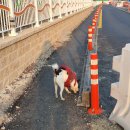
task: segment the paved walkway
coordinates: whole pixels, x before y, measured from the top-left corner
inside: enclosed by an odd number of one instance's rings
[[[43,67],[39,74],[38,73],[37,77],[31,85],[26,95],[25,95],[18,101],[16,105],[20,106],[20,109],[18,111],[14,110],[12,110],[12,114],[17,116],[16,117],[9,125],[8,123],[7,127],[11,130],[85,130],[89,128],[90,127],[86,125],[87,123],[82,114],[82,110],[76,107],[76,103],[77,97],[78,95],[71,94],[69,95],[64,92],[65,101],[61,101],[60,98],[58,99],[55,98],[54,92],[53,73],[51,68],[49,67]],[[64,64],[68,65],[77,73],[79,78],[81,77],[83,60],[87,44],[87,26],[90,24],[92,16],[90,16],[88,20],[86,20],[75,30],[74,31],[70,37],[70,40],[64,43],[64,46],[60,48],[52,54],[52,55],[48,60],[48,64],[56,63],[60,64]]]

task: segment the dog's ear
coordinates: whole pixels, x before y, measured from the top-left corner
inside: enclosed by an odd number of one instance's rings
[[[80,79],[77,79],[77,82],[80,83]]]

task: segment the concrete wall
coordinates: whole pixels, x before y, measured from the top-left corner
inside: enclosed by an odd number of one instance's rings
[[[17,36],[15,37],[9,37],[5,39],[7,40],[1,40],[0,43],[0,90],[4,87],[10,83],[22,73],[28,66],[34,62],[40,57],[41,53],[45,55],[45,57],[49,56],[49,54],[48,54],[50,49],[53,49],[54,46],[58,46],[57,44],[69,33],[77,27],[82,21],[83,20],[88,17],[88,15],[92,12],[93,8],[94,7],[90,7],[90,8],[84,10],[69,16],[62,19],[59,19],[51,23],[46,23],[38,28],[36,28],[25,30]]]

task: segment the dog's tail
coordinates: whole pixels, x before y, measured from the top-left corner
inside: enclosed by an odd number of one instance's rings
[[[58,70],[59,68],[58,64],[56,63],[51,65],[53,69],[54,70]]]
[[[43,65],[45,66],[52,67],[52,68],[54,71],[59,69],[59,67],[57,63],[55,63],[51,65]]]

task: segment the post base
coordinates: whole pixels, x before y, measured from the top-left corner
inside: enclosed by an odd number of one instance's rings
[[[98,115],[102,114],[103,110],[104,109],[99,108],[97,109],[89,108],[88,110],[88,114],[93,115]]]
[[[19,34],[15,32],[11,32],[10,34],[9,32],[9,36],[17,36]]]
[[[39,27],[40,25],[39,24],[35,24],[34,28],[35,27]]]
[[[53,19],[50,19],[49,22],[53,22]]]
[[[61,16],[57,17],[60,19],[63,17]]]

